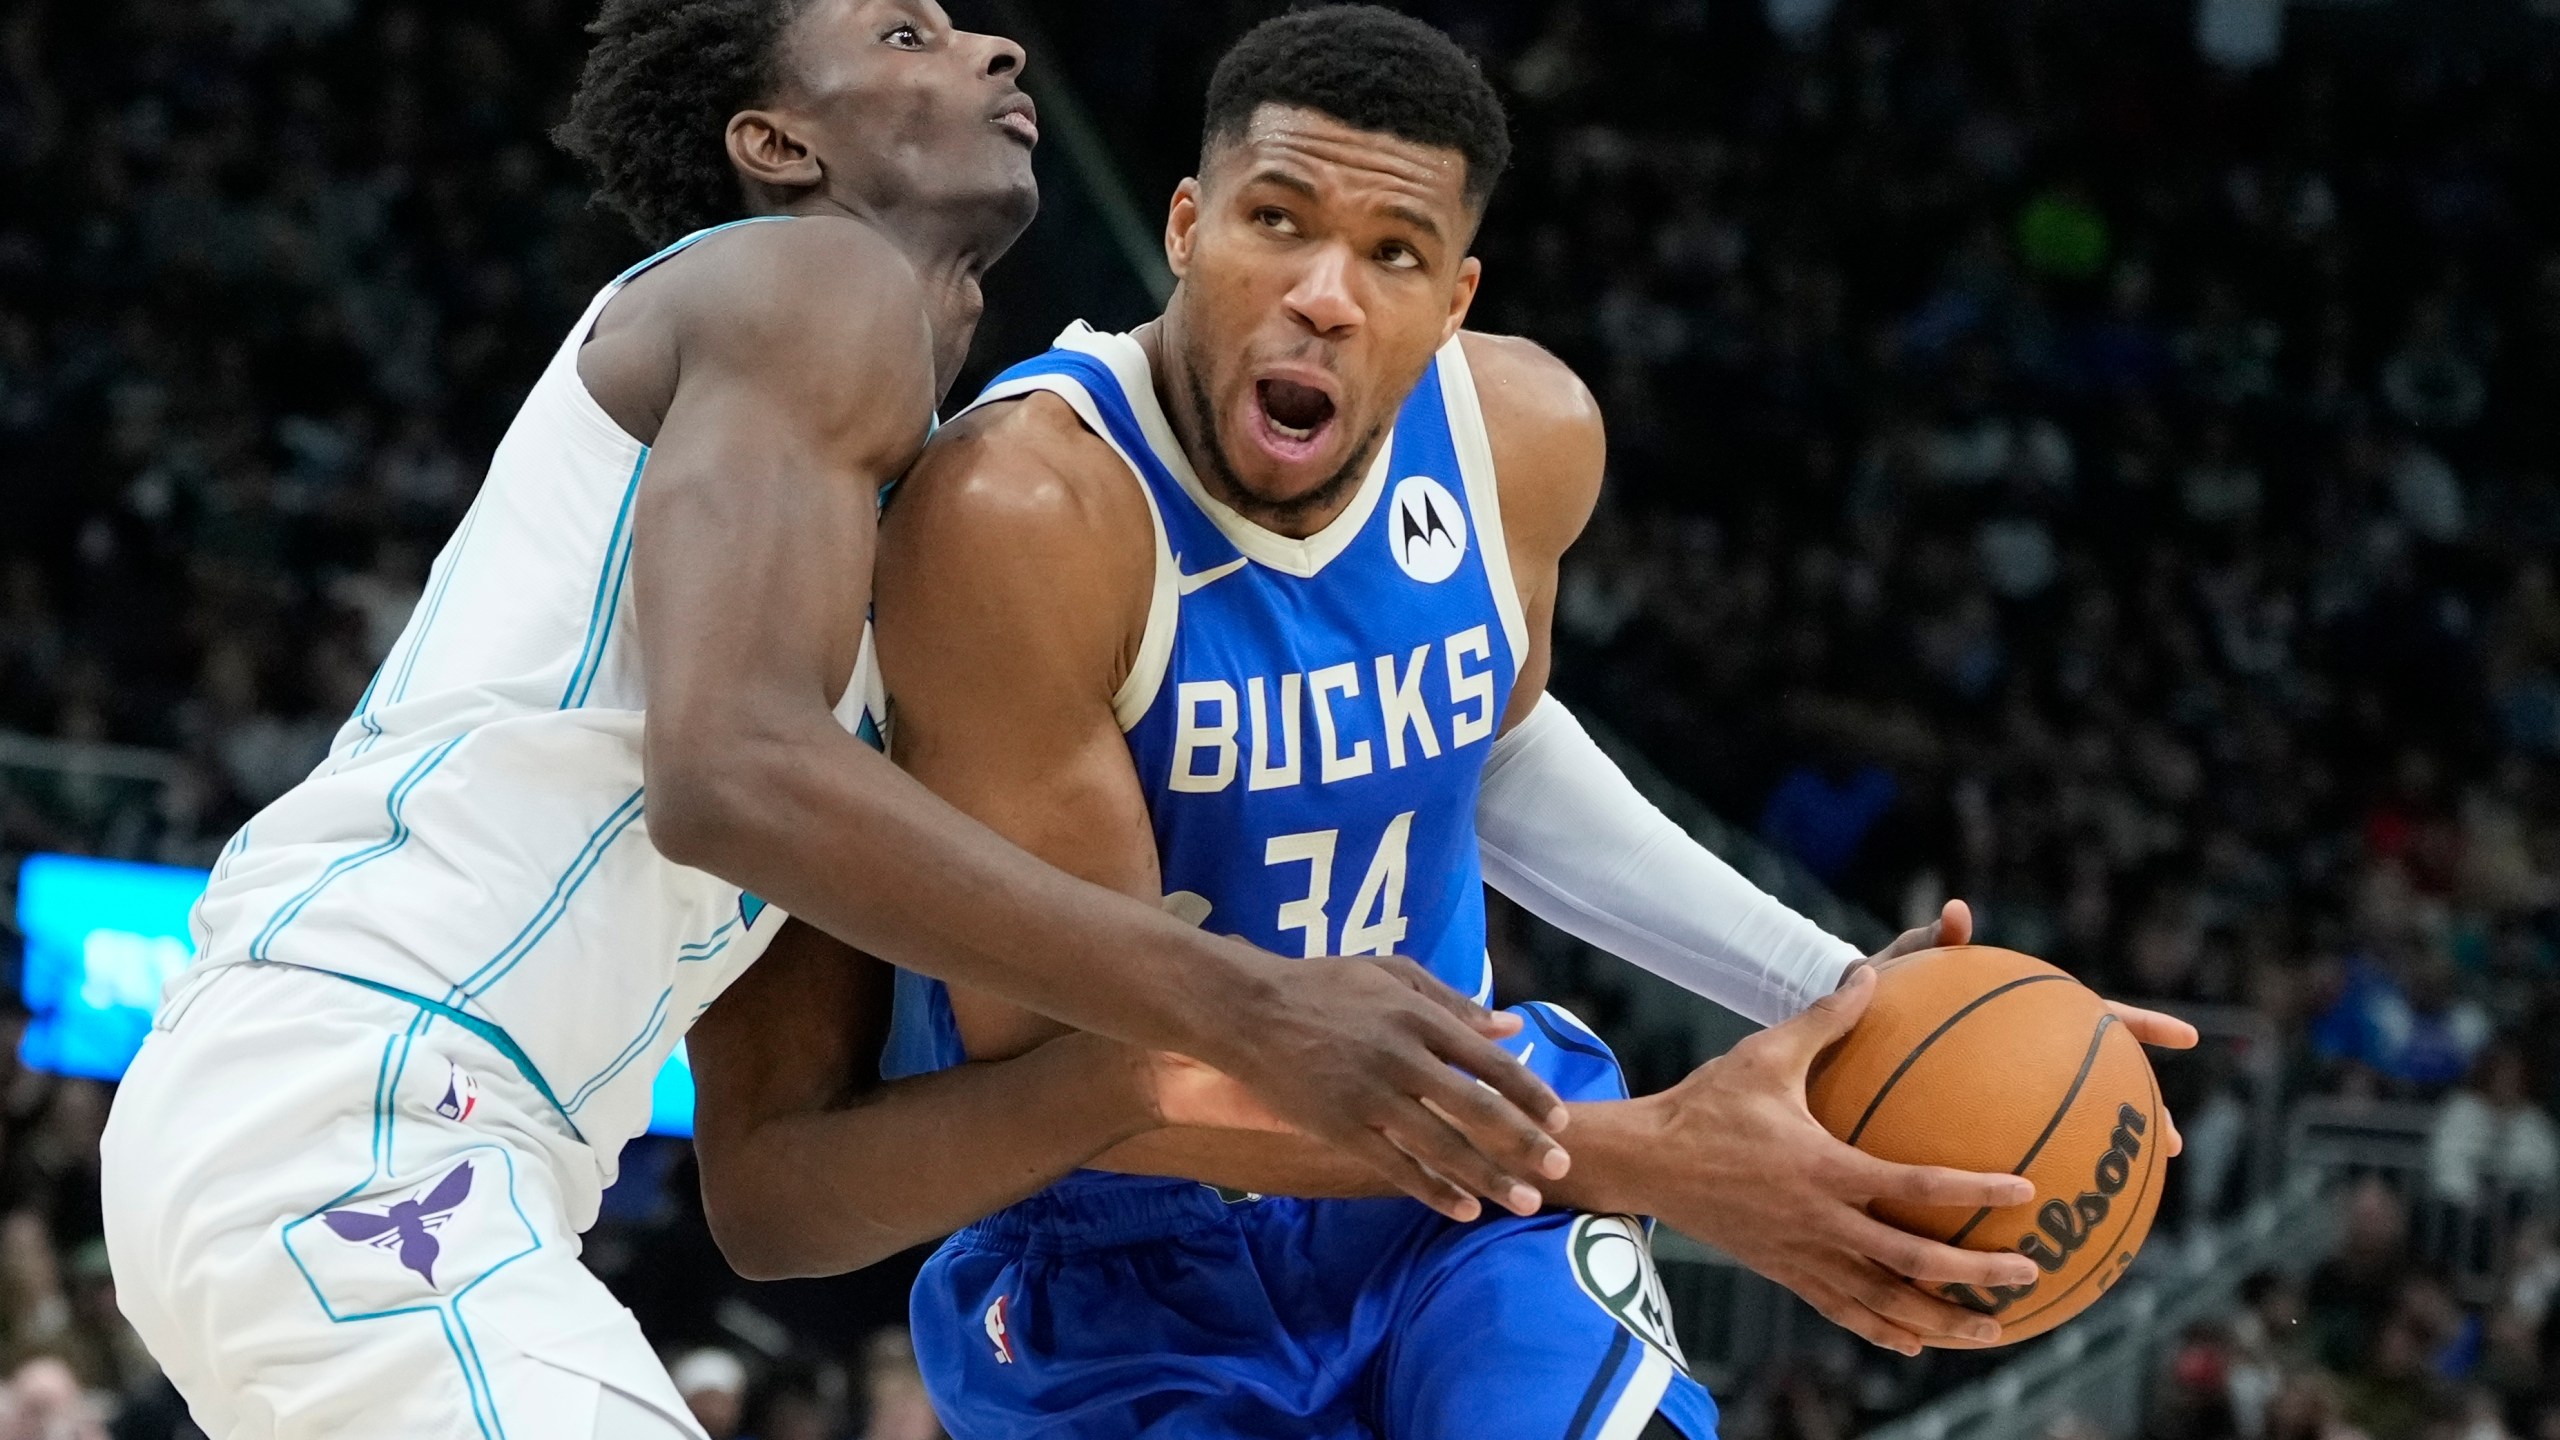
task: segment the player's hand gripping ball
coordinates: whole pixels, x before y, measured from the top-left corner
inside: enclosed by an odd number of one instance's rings
[[[1962,1285],[1936,1286],[1936,1294],[1999,1319],[2004,1345],[2045,1333],[2086,1309],[2121,1277],[2142,1245],[2155,1217],[2166,1174],[2163,1110],[2157,1083],[2142,1046],[2096,994],[2045,961],[1993,947],[1965,946],[1924,951],[1879,963],[1877,993],[1857,1028],[1817,1060],[1806,1087],[1811,1112],[1833,1135],[1884,1161],[2023,1175],[2036,1187],[2033,1199],[2012,1207],[1975,1211],[1878,1203],[1877,1217],[1917,1234],[1976,1250],[2012,1249],[2033,1259],[2042,1273],[2029,1285],[1985,1291]]]

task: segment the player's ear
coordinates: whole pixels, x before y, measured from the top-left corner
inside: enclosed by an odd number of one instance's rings
[[[770,111],[750,110],[731,117],[725,136],[726,148],[733,166],[750,185],[787,193],[812,190],[824,182],[824,169],[811,147],[796,135],[785,117]]]
[[[1168,215],[1164,240],[1167,263],[1178,279],[1187,273],[1200,215],[1202,185],[1197,177],[1183,179],[1177,187]]]
[[[1462,261],[1452,293],[1449,313],[1445,321],[1441,344],[1446,345],[1463,327],[1481,282],[1482,264],[1478,257],[1470,255]]]

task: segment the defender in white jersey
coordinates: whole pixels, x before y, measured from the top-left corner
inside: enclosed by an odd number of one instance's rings
[[[598,294],[534,387],[400,641],[320,768],[227,846],[197,920],[200,963],[178,979],[118,1098],[105,1140],[105,1219],[122,1305],[213,1436],[663,1436],[696,1432],[633,1322],[575,1259],[621,1146],[646,1124],[649,1080],[699,1013],[798,915],[847,944],[1014,999],[1099,1034],[1208,1061],[1302,1127],[1355,1142],[1410,1191],[1457,1213],[1560,1166],[1553,1094],[1491,1043],[1506,1028],[1405,965],[1283,963],[1048,868],[933,799],[869,748],[864,627],[876,493],[911,461],[970,342],[983,272],[1030,220],[1035,126],[1012,43],[958,31],[926,0],[609,0],[565,141],[598,166],[605,196],[647,233],[687,235]],[[920,1173],[910,1226],[955,1224],[988,1207],[990,1156],[972,1173]],[[932,1118],[984,1098],[949,1087],[903,1090],[881,1109]],[[1103,1094],[1163,1067],[1102,1051],[1080,1074]]]

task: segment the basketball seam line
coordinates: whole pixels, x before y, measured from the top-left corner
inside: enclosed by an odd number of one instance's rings
[[[2022,1323],[2065,1301],[2082,1285],[2095,1276],[2104,1272],[2105,1267],[2099,1264],[2083,1274],[2061,1293],[2037,1308],[2004,1323]],[[2129,1190],[2139,1191],[2148,1188],[2150,1176],[2156,1169],[2164,1147],[2155,1137],[2141,1187],[2128,1186]],[[2117,1232],[2118,1240],[2130,1230],[2140,1211],[2138,1202]],[[2155,1075],[2152,1080],[2153,1112],[2155,1120],[2163,1108]],[[2111,1251],[2117,1247],[2112,1239],[2106,1248]]]
[[[1947,1019],[1914,1046],[1879,1088],[1845,1142],[1854,1147],[1882,1103],[1902,1077],[1930,1046],[1969,1015],[2004,994],[2031,983],[2070,980],[2070,976],[2058,974],[2032,975],[2008,982],[1976,998]]]
[[[2021,1175],[2041,1152],[2075,1103],[2093,1067],[2109,1027],[2116,1023],[2117,1017],[2110,1012],[2100,1018],[2078,1073],[2047,1125],[2025,1156],[2011,1169],[2011,1173]],[[1992,1212],[1992,1207],[1983,1207],[1944,1243],[1958,1246]]]

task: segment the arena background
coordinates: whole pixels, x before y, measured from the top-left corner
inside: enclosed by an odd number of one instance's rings
[[[1841,933],[1871,940],[1953,893],[1976,903],[1987,936],[2198,1020],[2208,1045],[2161,1068],[2190,1140],[2160,1231],[2125,1291],[2054,1338],[2011,1353],[1904,1361],[1860,1348],[1769,1287],[1670,1236],[1663,1250],[1694,1363],[1716,1383],[1730,1437],[2155,1436],[2165,1440],[2560,1440],[2560,1256],[2551,1225],[2560,1159],[2560,586],[2560,8],[2546,0],[1912,0],[1443,0],[1409,6],[1460,35],[1509,95],[1521,156],[1486,225],[1479,325],[1541,339],[1601,393],[1614,436],[1611,496],[1567,568],[1557,688],[1610,731],[1676,816]],[[315,760],[396,631],[526,385],[593,290],[640,252],[547,141],[581,56],[587,0],[14,0],[0,16],[0,876],[40,851],[195,864]],[[1148,313],[1162,201],[1192,159],[1199,94],[1219,47],[1274,4],[1057,0],[958,8],[1030,42],[1047,124],[1044,218],[996,278],[969,385],[1079,316],[1122,326]],[[587,1253],[685,1374],[722,1439],[934,1435],[898,1335],[906,1266],[826,1284],[755,1286],[731,1278],[705,1236],[683,1141],[643,1141]],[[10,1043],[0,1105],[0,1438],[192,1435],[114,1310],[97,1236],[96,1141],[105,1088],[16,1066]],[[1738,1024],[1496,907],[1501,988],[1573,1004],[1657,1087],[1732,1040]]]

